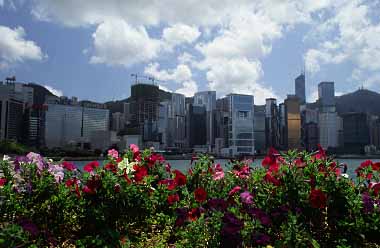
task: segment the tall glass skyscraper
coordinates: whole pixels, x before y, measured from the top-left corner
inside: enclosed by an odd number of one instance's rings
[[[201,92],[198,92],[194,94],[194,100],[193,105],[196,106],[200,107],[204,106],[206,109],[206,131],[207,135],[206,142],[208,146],[208,150],[211,152],[215,142],[215,122],[214,113],[216,109],[216,91],[205,91]]]
[[[231,94],[227,96],[229,103],[229,144],[229,155],[234,156],[247,154],[252,155],[255,153],[254,140],[254,97],[251,95]]]
[[[306,100],[305,91],[305,75],[303,72],[302,74],[298,76],[295,80],[295,95],[299,98],[300,104],[305,104]]]

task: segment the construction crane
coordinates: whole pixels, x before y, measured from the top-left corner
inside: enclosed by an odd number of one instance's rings
[[[138,80],[139,79],[143,79],[150,80],[149,77],[141,75],[135,74],[137,73],[133,73],[132,72],[131,77],[133,77],[136,85],[137,84],[139,83]]]
[[[153,76],[148,78],[148,79],[152,81],[153,85],[156,85],[155,81],[156,82],[166,83],[164,82],[166,81],[159,80],[155,78]]]
[[[135,84],[138,84],[138,79],[143,79],[151,81],[153,85],[156,85],[156,82],[166,83],[164,81],[160,80],[157,79],[152,76],[150,77],[143,75],[139,75],[134,73],[132,74],[131,75],[132,78],[133,76]]]

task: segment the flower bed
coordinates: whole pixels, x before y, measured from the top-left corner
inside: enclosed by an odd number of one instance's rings
[[[376,246],[380,244],[380,186],[379,179],[380,163],[364,162],[356,171],[358,178],[355,182],[341,174],[341,168],[327,157],[321,148],[317,154],[299,153],[292,151],[280,155],[272,149],[262,163],[262,168],[250,168],[250,161],[238,161],[228,164],[226,170],[205,156],[193,161],[191,169],[185,174],[177,170],[172,170],[162,157],[147,150],[141,151],[133,144],[123,156],[113,149],[108,152],[108,160],[102,166],[97,162],[88,163],[81,172],[73,163],[48,161],[32,152],[25,157],[19,157],[12,161],[1,161],[1,167],[4,175],[0,180],[0,247],[75,247],[266,247],[327,247]]]

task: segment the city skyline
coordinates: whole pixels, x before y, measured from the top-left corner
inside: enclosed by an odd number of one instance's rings
[[[265,104],[265,98],[274,97],[281,101],[292,91],[294,80],[305,67],[306,77],[306,101],[311,102],[317,98],[318,84],[323,81],[334,81],[336,95],[353,91],[362,85],[372,90],[379,91],[380,48],[377,44],[380,32],[380,24],[375,12],[380,6],[376,1],[305,1],[240,1],[216,3],[209,1],[176,4],[175,2],[142,2],[138,3],[110,1],[105,4],[98,0],[90,4],[67,1],[63,3],[54,3],[47,1],[0,1],[0,78],[16,75],[18,81],[33,82],[48,86],[54,93],[102,102],[130,97],[131,73],[146,74],[162,81],[156,83],[172,91],[192,95],[197,91],[216,90],[218,98],[229,93],[254,94],[256,104]]]

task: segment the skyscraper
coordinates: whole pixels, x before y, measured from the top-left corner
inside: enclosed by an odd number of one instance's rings
[[[207,136],[206,140],[209,152],[210,151],[211,152],[214,145],[215,139],[215,120],[214,115],[216,108],[216,91],[205,91],[201,92],[198,92],[194,94],[194,103],[193,101],[194,106],[204,106],[206,109],[206,130]]]
[[[319,105],[322,112],[324,112],[329,111],[327,112],[335,111],[335,95],[334,82],[320,82],[318,86]]]
[[[296,78],[295,79],[295,95],[299,98],[301,106],[303,103],[304,105],[306,101],[305,90],[305,75],[306,74],[302,73]]]
[[[301,127],[300,104],[299,99],[297,96],[293,95],[288,95],[288,96],[284,103],[285,105],[285,111],[286,131],[285,129],[286,134],[286,138],[285,142],[287,143],[287,148],[290,149],[295,149],[300,148],[301,142]]]
[[[266,121],[265,126],[266,124],[266,142],[267,148],[274,147],[274,148],[278,148],[280,143],[279,120],[279,113],[276,100],[275,98],[267,98],[265,107]]]
[[[338,147],[337,116],[335,104],[334,82],[321,82],[318,86],[318,90],[319,100],[318,98],[319,106],[319,116],[318,120],[319,128],[319,139],[320,145],[325,149]]]
[[[229,155],[232,156],[248,154],[254,154],[255,150],[254,143],[254,98],[252,95],[232,94],[227,95],[229,103],[229,149]]]

